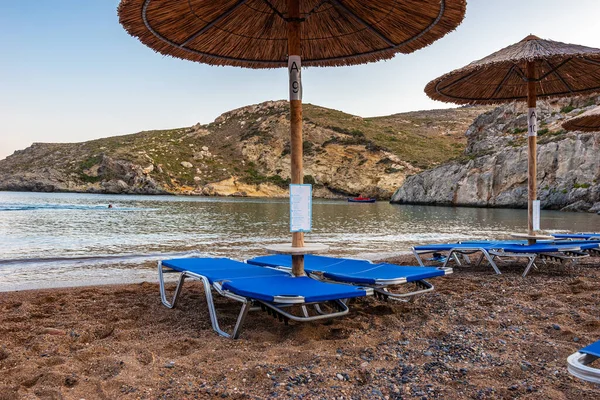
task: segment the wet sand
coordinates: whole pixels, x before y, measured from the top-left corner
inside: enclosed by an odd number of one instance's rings
[[[494,275],[490,267],[458,269],[450,277],[433,279],[436,289],[413,303],[381,302],[371,298],[353,302],[349,316],[328,322],[283,325],[262,312],[250,313],[239,340],[224,339],[212,331],[200,283],[187,283],[177,308],[170,311],[160,303],[157,283],[149,283],[0,293],[0,399],[263,399],[267,398],[340,399],[472,399],[600,399],[600,387],[569,376],[565,358],[576,350],[600,338],[600,259],[594,258],[574,267],[548,265],[522,279],[523,264],[502,265],[503,276]],[[226,328],[230,328],[237,315],[239,303],[216,297]],[[415,264],[409,256],[392,260],[402,264]]]

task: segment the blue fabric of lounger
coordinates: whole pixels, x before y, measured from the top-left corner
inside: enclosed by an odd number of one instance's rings
[[[581,239],[585,240],[594,237],[600,237],[600,233],[579,233],[575,234],[555,234],[551,235],[556,238],[563,239]]]
[[[262,277],[277,276],[290,276],[285,272],[272,269],[260,268],[227,258],[182,258],[180,259],[173,259],[161,261],[163,265],[180,272],[190,272],[205,276],[207,277],[211,284],[217,281],[228,279],[236,279]]]
[[[528,242],[525,240],[481,240],[479,241],[462,241],[461,244],[468,245],[475,245],[494,246],[498,247],[500,245],[526,245]],[[537,243],[540,244],[553,244],[556,242],[552,240],[546,240],[542,241],[538,240]]]
[[[598,248],[600,247],[600,244],[594,241],[590,242],[592,243],[577,243],[576,246],[578,247],[582,250],[586,250]]]
[[[586,250],[596,248],[600,246],[600,241],[592,240],[590,241],[580,240],[578,241],[539,241],[535,244],[538,246],[552,246],[559,250],[566,249],[578,248],[582,250]],[[473,241],[463,242],[460,244],[475,245],[482,245],[487,248],[505,249],[510,246],[516,245],[517,246],[529,246],[526,241],[520,241],[517,240],[513,241]],[[540,252],[538,248],[528,247],[531,252]],[[549,252],[556,251],[558,250],[545,250],[542,252]]]
[[[554,245],[569,246],[574,247],[575,245],[579,245],[600,244],[600,240],[571,240],[567,241],[563,240],[545,240],[539,241],[538,239],[537,244],[549,244]],[[527,245],[527,240],[514,240],[498,241],[484,240],[482,241],[467,241],[461,242],[461,244],[472,245],[513,245],[511,244],[520,245]]]
[[[462,243],[438,244],[415,246],[414,249],[418,251],[449,251],[453,249],[467,249],[482,248],[488,250],[496,249],[514,253],[540,253],[557,252],[563,250],[575,248],[588,249],[597,247],[597,243],[581,244],[577,244],[567,243],[563,244],[551,243],[538,243],[530,245],[516,243],[509,241],[505,242],[499,241],[492,241],[488,242],[476,242]]]
[[[304,268],[307,273],[338,272],[342,272],[358,268],[362,269],[369,268],[374,265],[366,260],[362,260],[346,259],[330,257],[310,255],[305,255],[304,260]],[[270,255],[268,256],[261,256],[247,260],[247,263],[267,267],[279,267],[292,268],[292,259],[290,255]]]
[[[463,241],[459,244],[471,245],[472,244],[495,245],[504,244],[527,245],[527,240],[476,240],[474,241]],[[596,240],[585,240],[582,239],[578,240],[571,240],[567,241],[563,240],[538,240],[535,244],[552,244],[568,246],[568,245],[579,244],[600,243],[600,239]]]
[[[449,251],[453,249],[458,249],[465,248],[463,249],[483,248],[487,249],[492,248],[495,246],[497,247],[497,242],[490,242],[486,243],[480,242],[477,243],[474,242],[470,243],[458,243],[438,244],[434,244],[415,246],[414,249],[418,251]]]
[[[384,263],[378,264],[374,264],[366,260],[343,259],[339,258],[321,256],[305,255],[305,271],[309,273],[322,273],[324,277],[333,280],[352,283],[365,284],[375,284],[382,283],[386,281],[400,280],[404,279],[408,282],[411,282],[445,275],[445,271],[434,267],[402,266]],[[278,266],[290,268],[292,263],[291,256],[287,255],[273,255],[269,256],[261,256],[246,261],[250,264],[275,267]]]
[[[251,259],[246,260],[246,263],[259,266],[266,267],[280,267],[291,268],[291,258],[289,255],[277,254],[272,255],[255,257]],[[315,272],[311,270],[309,265],[306,265],[309,255],[305,255],[305,263],[304,268],[307,273]]]
[[[305,302],[310,303],[359,297],[363,297],[367,294],[365,290],[358,287],[346,285],[321,282],[308,277],[294,277],[286,274],[286,276],[278,276],[262,277],[258,279],[236,279],[229,281],[224,281],[221,288],[228,290],[242,296],[254,299],[270,302],[276,302],[275,296],[303,297]]]
[[[581,353],[586,354],[588,354],[596,357],[600,357],[600,341],[598,341],[578,351]]]
[[[594,248],[598,245],[594,243],[588,244],[575,244],[577,245],[569,244],[536,244],[538,243],[530,245],[503,245],[499,248],[507,252],[520,253],[542,253],[557,252],[575,248],[584,250]]]
[[[518,245],[520,244],[512,245],[495,245],[500,249],[506,252],[519,253],[540,253],[555,252],[560,251],[560,247],[558,245],[550,244],[537,244],[525,245]],[[569,248],[567,245],[562,248]],[[574,248],[571,245],[570,248]]]
[[[388,281],[399,280],[403,278],[408,282],[412,282],[445,275],[444,271],[438,268],[410,266],[401,266],[390,264],[372,264],[369,268],[360,270],[340,272],[323,271],[323,276],[332,280],[355,283],[370,284],[376,284]]]

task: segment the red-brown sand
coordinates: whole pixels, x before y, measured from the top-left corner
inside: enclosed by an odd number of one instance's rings
[[[457,269],[451,277],[433,279],[436,289],[413,303],[380,302],[372,298],[353,302],[349,316],[328,322],[283,325],[262,312],[251,313],[238,341],[219,337],[211,328],[201,285],[197,282],[187,283],[177,308],[171,310],[161,305],[157,283],[149,283],[0,293],[0,399],[257,399],[274,398],[317,399],[498,399],[509,398],[536,399],[600,399],[600,388],[568,375],[565,358],[583,346],[600,339],[600,259],[595,259],[574,267],[547,266],[523,279],[520,275],[524,266],[501,265],[504,275],[494,275],[491,268]],[[227,329],[235,320],[240,304],[217,296],[216,300]],[[399,257],[396,263],[415,263],[408,257]]]

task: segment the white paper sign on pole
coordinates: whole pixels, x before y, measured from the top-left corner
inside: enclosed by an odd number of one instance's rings
[[[302,100],[302,94],[301,71],[301,57],[292,55],[288,57],[288,63],[290,100]]]
[[[537,126],[537,115],[536,108],[528,108],[528,136],[537,136],[538,127]]]
[[[540,229],[540,200],[533,200],[532,204],[533,210],[533,230],[535,231],[539,231]]]
[[[310,232],[312,227],[312,185],[308,184],[290,184],[290,232]]]

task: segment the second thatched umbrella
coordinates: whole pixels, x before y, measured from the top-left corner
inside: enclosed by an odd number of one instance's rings
[[[359,64],[392,58],[397,52],[410,53],[432,43],[457,27],[465,16],[466,0],[374,0],[366,1],[344,0],[122,0],[118,10],[121,23],[129,33],[154,50],[166,55],[214,65],[227,65],[252,68],[268,68],[287,67],[289,71],[291,143],[291,180],[293,184],[301,184],[303,180],[302,161],[302,92],[300,72],[301,63],[307,66],[338,66]],[[295,275],[303,275],[303,257],[304,237],[302,232],[293,232],[292,238],[293,270]]]
[[[566,97],[600,92],[600,49],[546,40],[530,35],[519,42],[496,52],[482,59],[444,75],[428,83],[425,89],[426,94],[433,99],[460,104],[495,104],[516,101],[528,101],[528,238],[533,242],[539,229],[539,202],[537,198],[537,165],[536,158],[537,136],[536,98]],[[534,210],[538,217],[534,218]]]
[[[600,106],[599,106],[587,111],[580,115],[569,119],[562,124],[563,128],[570,131],[596,132],[600,132]]]

